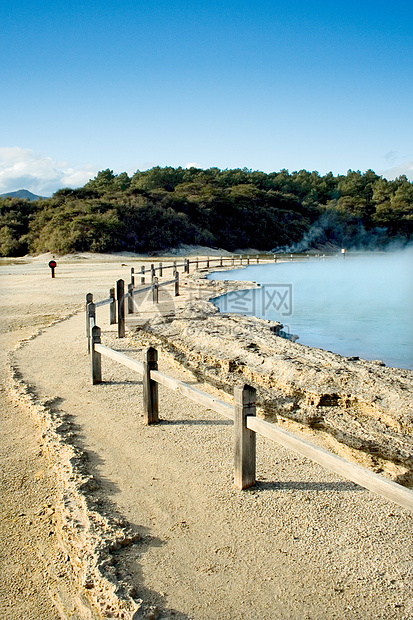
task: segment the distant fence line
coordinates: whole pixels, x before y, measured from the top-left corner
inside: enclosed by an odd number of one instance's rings
[[[134,314],[134,296],[143,293],[151,291],[153,303],[159,303],[159,288],[174,284],[174,296],[180,296],[179,268],[183,268],[183,273],[189,274],[191,265],[198,269],[205,264],[207,269],[213,266],[214,261],[219,263],[214,267],[224,267],[227,262],[230,266],[241,265],[259,264],[259,262],[277,262],[277,254],[268,256],[258,255],[239,255],[212,257],[204,259],[195,258],[191,260],[186,258],[180,263],[175,261],[166,266],[160,261],[156,267],[153,262],[149,267],[141,266],[140,271],[136,272],[133,266],[130,273],[131,279],[126,292],[124,279],[117,280],[115,287],[110,289],[108,298],[98,301],[94,303],[94,311],[99,307],[109,304],[110,324],[118,324],[118,337],[122,339],[125,335],[125,318],[126,312],[125,305],[127,301],[127,315]],[[174,278],[160,283],[158,276],[163,278],[163,272],[171,268]],[[86,308],[93,300],[93,295],[89,292],[86,296]],[[150,283],[145,288],[147,274],[150,278]],[[89,323],[87,318],[86,330],[89,338]],[[137,281],[140,277],[140,287],[136,289]]]

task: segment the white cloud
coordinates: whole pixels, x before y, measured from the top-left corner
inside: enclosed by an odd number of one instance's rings
[[[198,164],[195,162],[188,162],[185,167],[188,169],[192,167],[196,168],[200,168],[199,164]]]
[[[406,175],[409,181],[413,181],[413,161],[408,161],[403,163],[386,170],[379,173],[385,178],[389,180],[393,180],[394,179],[401,175]]]
[[[51,158],[37,153],[30,149],[25,149],[18,147],[0,147],[0,194],[21,189],[26,189],[38,195],[48,196],[62,187],[80,187],[96,175],[98,170],[90,165],[80,168],[73,168],[65,162],[58,163]]]

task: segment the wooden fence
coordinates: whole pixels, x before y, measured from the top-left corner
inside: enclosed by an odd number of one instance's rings
[[[159,299],[159,288],[174,284],[174,295],[179,297],[179,272],[176,270],[173,281],[171,280],[159,283],[158,278],[154,275],[151,285],[140,287],[136,289],[132,281],[128,286],[128,291],[125,293],[125,283],[123,279],[117,280],[115,287],[110,289],[108,298],[93,303],[93,294],[89,293],[86,296],[86,329],[87,337],[90,338],[89,320],[91,316],[96,320],[96,308],[109,304],[109,316],[110,324],[118,324],[118,337],[121,338],[125,337],[125,306],[127,301],[127,314],[134,314],[134,295],[141,294],[147,292],[152,291],[152,299],[154,303],[158,303]]]
[[[162,385],[177,392],[183,396],[234,421],[234,483],[237,488],[244,489],[251,487],[256,483],[256,434],[263,436],[317,463],[327,469],[413,512],[413,491],[402,486],[332,453],[270,423],[256,417],[256,389],[245,384],[234,389],[234,405],[230,405],[158,370],[158,354],[156,348],[147,348],[143,363],[135,360],[102,344],[100,329],[90,317],[90,351],[92,384],[102,383],[102,373],[101,356],[107,357],[137,372],[143,378],[143,403],[144,419],[147,424],[153,424],[159,422],[159,408],[158,385]]]

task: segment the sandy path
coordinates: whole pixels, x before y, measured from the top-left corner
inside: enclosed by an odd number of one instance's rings
[[[2,431],[0,438],[1,491],[0,496],[0,618],[48,619],[89,617],[82,601],[82,595],[58,538],[56,524],[56,508],[61,491],[38,427],[30,415],[30,408],[10,390],[10,378],[9,353],[23,340],[30,337],[34,331],[56,319],[78,309],[82,303],[89,276],[84,260],[72,258],[58,260],[57,278],[51,282],[48,265],[49,256],[32,259],[11,261],[2,259],[0,263],[0,399]],[[106,291],[109,282],[127,273],[127,269],[121,266],[121,258],[112,258],[109,264],[95,259],[94,264],[95,283],[98,290]]]
[[[0,618],[38,618],[43,617],[47,620],[59,617],[56,607],[51,600],[53,594],[52,579],[47,570],[48,561],[56,555],[56,543],[53,531],[53,508],[55,501],[55,486],[49,465],[40,448],[40,436],[34,424],[27,416],[27,412],[16,403],[11,402],[2,386],[0,393],[2,429],[0,449],[1,482],[0,505],[0,539],[1,551],[0,574]],[[2,351],[1,360],[1,377],[4,381],[6,368],[4,352],[10,344],[14,344],[14,334],[5,337],[2,333],[1,342]]]
[[[104,359],[103,385],[90,386],[89,361],[85,348],[83,313],[47,329],[14,355],[25,380],[34,386],[41,401],[52,401],[57,413],[69,413],[76,426],[75,442],[89,454],[89,467],[97,483],[89,488],[89,497],[96,504],[107,498],[103,508],[126,518],[141,535],[140,540],[114,552],[111,570],[116,579],[132,582],[134,596],[144,600],[139,616],[156,617],[152,607],[158,606],[161,618],[227,619],[256,618],[412,618],[412,514],[391,504],[262,439],[258,441],[258,488],[245,492],[236,491],[232,484],[232,426],[224,419],[161,388],[160,392],[162,424],[145,428],[141,415],[142,386],[135,374]],[[103,330],[103,341],[140,358],[148,340],[118,339],[106,320],[107,309],[98,309],[98,322]],[[161,368],[190,382],[195,380],[161,353]],[[107,291],[103,281],[108,274],[93,274],[94,292]]]
[[[75,607],[69,599],[77,597],[76,589],[72,587],[55,533],[55,509],[57,490],[52,469],[42,449],[40,432],[28,414],[27,408],[15,398],[11,398],[8,388],[9,379],[8,354],[22,338],[29,337],[35,327],[49,322],[51,309],[33,297],[27,312],[25,290],[31,288],[32,279],[37,278],[41,270],[30,265],[31,274],[21,275],[15,266],[2,265],[1,273],[0,340],[0,371],[1,383],[0,394],[2,431],[0,441],[1,491],[0,496],[0,618],[43,618],[49,620],[67,616],[61,613],[62,604],[69,609]]]

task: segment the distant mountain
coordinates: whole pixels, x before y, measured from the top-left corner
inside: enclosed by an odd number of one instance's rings
[[[35,201],[40,199],[44,197],[36,195],[25,189],[21,189],[16,191],[2,194],[0,194],[0,198],[10,197],[14,197],[26,199],[34,201]]]

